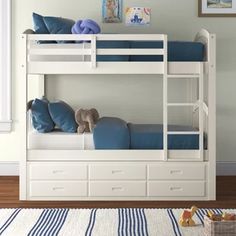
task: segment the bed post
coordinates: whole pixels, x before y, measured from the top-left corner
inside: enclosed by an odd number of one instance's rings
[[[208,149],[209,163],[208,167],[209,179],[208,184],[210,185],[208,186],[209,192],[209,200],[215,200],[216,198],[216,38],[215,34],[210,34],[209,40],[208,55],[209,70],[208,73],[208,105],[209,109],[208,122],[208,128],[209,132],[208,137]]]
[[[26,200],[27,198],[26,194],[27,190],[27,170],[26,166],[27,160],[27,40],[28,36],[27,34],[23,34],[21,35],[22,45],[22,65],[21,63],[22,71],[22,84],[23,82],[22,91],[22,100],[21,121],[21,141],[20,139],[22,149],[21,153],[20,162],[20,190],[19,197],[20,195],[20,200]]]
[[[164,157],[164,161],[167,161],[168,159],[168,77],[167,72],[168,74],[168,67],[167,69],[168,63],[168,56],[167,51],[168,53],[167,35],[164,35],[163,38],[163,47],[164,51],[163,60],[164,67],[163,76],[163,145]]]

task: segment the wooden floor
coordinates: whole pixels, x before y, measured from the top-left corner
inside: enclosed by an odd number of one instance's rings
[[[192,205],[196,205],[199,207],[205,207],[209,208],[213,207],[218,208],[236,208],[236,176],[229,176],[225,177],[221,176],[217,178],[217,200],[215,201],[194,202],[182,201],[117,201],[79,201],[63,201],[59,202],[53,201],[54,202],[24,201],[19,201],[19,181],[18,177],[0,177],[0,207],[2,208],[6,207],[7,208],[17,207],[28,208],[41,208],[52,207],[59,208],[57,207],[74,208],[107,208],[132,207],[155,208],[162,208],[166,207],[179,208],[183,207],[186,208]]]

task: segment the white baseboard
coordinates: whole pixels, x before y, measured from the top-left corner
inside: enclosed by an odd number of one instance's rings
[[[19,163],[17,162],[1,162],[0,160],[0,176],[18,176],[19,174]],[[236,175],[236,162],[217,162],[217,165],[216,170],[217,176],[223,176],[232,175]]]
[[[228,176],[232,175],[230,176],[236,175],[236,161],[234,162],[217,162],[216,168],[216,172],[217,176]]]
[[[19,174],[19,162],[12,162],[14,161],[10,162],[0,161],[0,176],[18,176]]]

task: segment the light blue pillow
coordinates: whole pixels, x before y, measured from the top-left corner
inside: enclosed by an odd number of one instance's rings
[[[53,121],[62,131],[66,132],[73,133],[77,132],[77,124],[75,120],[75,116],[74,111],[69,105],[62,101],[57,101],[55,102],[50,102],[48,105],[49,112]]]
[[[48,108],[48,101],[45,99],[35,99],[32,103],[31,108],[32,124],[33,126],[38,132],[43,133],[51,132],[54,128],[55,125],[49,113]]]

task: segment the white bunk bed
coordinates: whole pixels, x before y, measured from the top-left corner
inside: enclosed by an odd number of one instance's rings
[[[44,92],[44,75],[51,74],[151,74],[162,75],[163,81],[163,150],[93,150],[91,143],[87,149],[85,143],[80,147],[72,144],[71,148],[59,149],[52,147],[39,146],[39,142],[49,135],[58,135],[59,142],[66,138],[66,134],[45,134],[38,134],[39,139],[35,139],[27,124],[27,112],[25,107],[23,113],[24,118],[22,156],[20,168],[20,200],[214,200],[216,196],[215,189],[215,147],[215,35],[203,29],[195,36],[195,41],[205,44],[205,58],[203,62],[167,62],[167,35],[159,34],[138,34],[60,35],[46,35],[22,34],[22,45],[24,52],[24,61],[22,65],[23,79],[25,89],[22,93],[26,104],[28,100],[28,75],[38,75],[40,83],[40,90]],[[194,112],[198,112],[199,117],[198,132],[171,132],[167,130],[168,110],[169,106],[192,106]],[[198,82],[198,100],[194,103],[168,103],[168,80],[175,79],[188,79],[195,78]],[[149,49],[126,48],[98,49],[95,44],[99,41],[112,41],[110,40],[141,41],[163,41],[163,48]],[[199,150],[168,150],[167,138],[169,134],[199,134]],[[97,55],[163,55],[163,61],[142,62],[124,61],[101,62],[96,60]],[[51,40],[70,41],[85,41],[88,43],[72,44],[38,44],[37,41],[53,41]],[[207,134],[208,149],[204,150],[204,133]],[[70,137],[75,144],[77,139],[85,139],[74,134]]]

